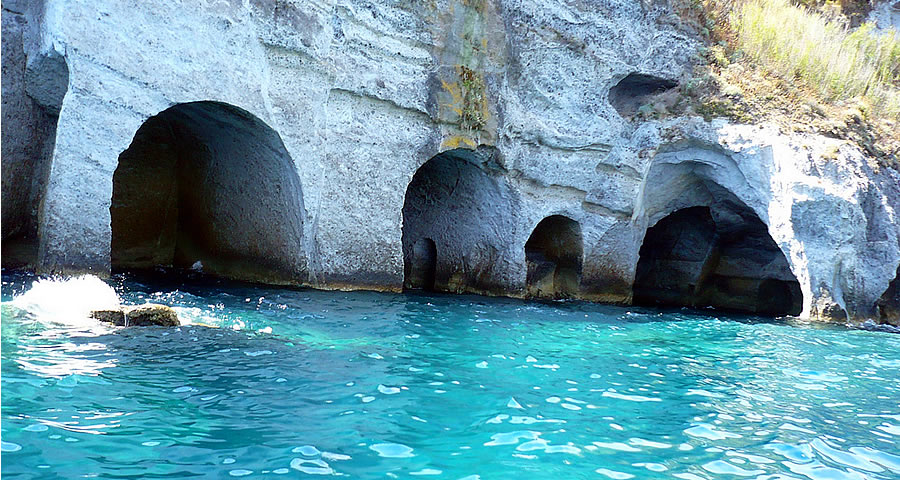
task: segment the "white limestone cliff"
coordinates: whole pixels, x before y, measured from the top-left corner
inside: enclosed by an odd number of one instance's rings
[[[786,135],[767,125],[738,125],[689,117],[640,122],[625,118],[615,107],[640,101],[642,81],[666,83],[681,78],[700,44],[676,26],[664,2],[613,0],[590,2],[463,0],[425,2],[289,1],[285,0],[126,2],[110,0],[3,1],[3,206],[4,264],[29,264],[40,272],[107,272],[148,260],[121,246],[144,218],[157,227],[133,234],[170,246],[150,255],[232,277],[326,288],[401,289],[414,253],[412,231],[435,237],[434,284],[444,290],[526,296],[530,269],[524,246],[541,220],[559,214],[577,222],[581,247],[578,298],[630,303],[646,231],[668,215],[688,207],[709,207],[727,224],[726,213],[757,216],[784,257],[802,293],[800,316],[828,320],[893,319],[876,305],[899,301],[885,296],[900,266],[900,174],[876,164],[851,143],[813,135]],[[438,189],[405,211],[409,187],[423,164],[439,155],[458,166],[440,174],[455,181],[420,180]],[[119,196],[115,179],[125,151],[151,165]],[[149,209],[171,200],[170,210],[116,210],[135,194],[135,184],[153,194]],[[205,159],[193,174],[171,173],[186,157]],[[186,225],[196,225],[200,243],[184,247]],[[430,220],[403,217],[431,205]],[[184,192],[192,189],[208,200],[195,205]],[[174,221],[167,212],[187,212],[192,218]]]

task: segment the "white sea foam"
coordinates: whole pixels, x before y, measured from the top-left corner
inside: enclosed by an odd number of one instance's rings
[[[89,317],[92,310],[119,309],[120,300],[114,289],[93,274],[63,279],[44,279],[36,281],[30,290],[12,300],[11,305],[34,317],[38,322],[77,327],[97,325],[97,321]]]

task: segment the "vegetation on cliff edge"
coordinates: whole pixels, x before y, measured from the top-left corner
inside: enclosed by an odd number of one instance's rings
[[[667,111],[678,114],[690,111],[709,117],[724,116],[740,122],[774,121],[787,130],[815,132],[855,142],[883,163],[897,165],[900,146],[900,33],[893,30],[876,30],[871,24],[859,24],[869,7],[866,0],[845,0],[840,3],[807,0],[792,4],[786,0],[684,0],[676,8],[682,23],[703,37],[707,43],[691,75],[681,81],[678,100],[671,100],[662,108],[642,109],[643,114],[660,115]]]

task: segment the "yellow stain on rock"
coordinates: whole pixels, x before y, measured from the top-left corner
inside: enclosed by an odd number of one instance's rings
[[[442,105],[454,111],[458,115],[462,115],[463,93],[458,81],[452,82],[448,82],[444,80],[441,80],[442,88],[451,95],[452,103]]]
[[[464,136],[458,135],[454,135],[444,139],[441,145],[441,149],[451,149],[460,148],[464,146],[475,149],[477,146],[477,142],[470,138]]]

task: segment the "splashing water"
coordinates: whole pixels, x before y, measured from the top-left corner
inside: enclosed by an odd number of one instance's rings
[[[39,322],[76,327],[95,326],[98,320],[91,319],[89,315],[93,310],[116,309],[120,307],[120,300],[114,289],[98,277],[91,275],[66,278],[38,279],[27,292],[14,298],[9,304],[23,311]]]
[[[115,284],[124,303],[155,302],[173,306],[182,314],[218,327],[127,328],[91,336],[43,335],[44,323],[26,326],[2,304],[3,478],[292,478],[309,475],[340,475],[349,478],[496,478],[733,479],[900,479],[900,335],[829,327],[811,328],[747,317],[713,316],[575,303],[541,304],[466,296],[430,296],[286,290],[234,284],[144,284],[129,280]],[[12,300],[9,291],[22,291],[28,279],[4,277],[4,301]]]

